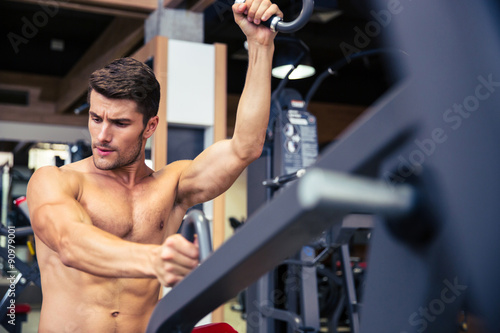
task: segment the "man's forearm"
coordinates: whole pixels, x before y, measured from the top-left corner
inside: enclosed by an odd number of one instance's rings
[[[158,245],[135,243],[121,239],[98,228],[92,225],[75,223],[67,233],[62,235],[60,245],[58,252],[61,260],[64,265],[95,275],[105,277],[142,278],[155,277],[154,272],[152,268],[151,257]]]
[[[247,74],[244,88],[240,100],[237,113],[234,135],[233,138],[237,146],[238,153],[245,157],[256,158],[260,155],[264,141],[269,118],[271,91],[271,74],[274,45],[254,45],[249,42],[249,60]]]

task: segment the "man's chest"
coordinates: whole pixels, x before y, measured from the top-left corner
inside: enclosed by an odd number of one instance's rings
[[[80,202],[91,218],[93,225],[101,229],[117,236],[121,238],[137,242],[158,243],[164,239],[167,221],[173,206],[173,194],[169,196],[166,191],[156,191],[150,186],[139,186],[131,190],[123,188],[119,186],[108,184],[88,184],[82,194]]]

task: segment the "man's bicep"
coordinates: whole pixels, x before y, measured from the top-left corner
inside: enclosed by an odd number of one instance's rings
[[[238,155],[234,153],[229,140],[222,140],[211,146],[204,151],[186,167],[181,174],[178,190],[178,198],[186,202],[188,206],[211,200],[224,192],[231,186],[247,165],[247,162],[241,159]]]
[[[35,235],[46,245],[54,251],[59,252],[63,241],[71,230],[71,224],[74,223],[83,222],[78,211],[79,207],[71,202],[66,203],[61,202],[59,203],[50,203],[44,204],[38,207],[33,211],[32,226]]]

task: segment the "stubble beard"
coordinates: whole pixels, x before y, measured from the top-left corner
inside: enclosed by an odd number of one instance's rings
[[[127,154],[122,156],[119,151],[115,150],[112,152],[118,154],[117,158],[113,160],[107,160],[106,158],[102,158],[93,154],[93,160],[95,167],[101,170],[112,170],[128,166],[136,162],[141,154],[143,139],[142,135],[144,131],[139,135],[136,145],[127,151]]]

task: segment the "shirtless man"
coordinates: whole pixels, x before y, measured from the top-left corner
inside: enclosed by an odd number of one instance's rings
[[[247,37],[249,60],[246,82],[239,104],[233,139],[216,142],[192,161],[176,161],[155,172],[145,165],[145,143],[153,134],[158,124],[159,87],[153,73],[144,64],[127,58],[119,60],[92,74],[89,84],[89,130],[91,135],[93,156],[62,167],[44,167],[36,171],[29,182],[27,194],[30,213],[35,234],[43,291],[43,302],[38,332],[99,332],[144,332],[151,314],[158,300],[161,285],[174,286],[198,264],[198,247],[176,233],[188,208],[196,204],[210,200],[227,190],[243,170],[261,154],[269,115],[270,103],[270,77],[275,35],[268,28],[254,24],[266,20],[274,14],[283,16],[278,7],[267,0],[248,0],[243,4],[233,4],[234,19]]]

